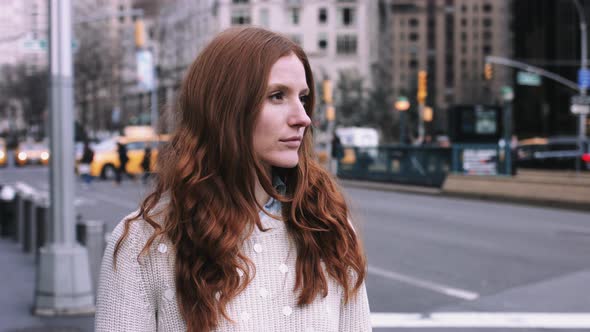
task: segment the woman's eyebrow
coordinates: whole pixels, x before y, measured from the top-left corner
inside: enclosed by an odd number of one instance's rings
[[[271,84],[269,85],[267,90],[269,91],[278,90],[290,91],[292,90],[289,86],[282,84],[279,83],[275,84]],[[306,88],[300,91],[300,93],[303,93],[308,94],[309,92],[309,88],[306,87]]]

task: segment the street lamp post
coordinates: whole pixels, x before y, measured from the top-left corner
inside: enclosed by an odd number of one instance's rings
[[[47,244],[40,250],[35,292],[34,313],[40,315],[75,314],[94,312],[94,301],[87,250],[76,242],[75,234],[74,197],[74,152],[73,103],[72,24],[72,9],[71,0],[50,0],[49,5],[50,36],[49,49],[50,71],[50,120],[51,126],[50,141],[52,153],[50,171],[51,203],[50,208],[52,235]]]
[[[400,96],[396,101],[394,104],[395,109],[400,112],[400,144],[404,144],[405,142],[405,114],[408,109],[409,109],[410,105],[410,104],[407,98],[403,96]]]
[[[581,54],[581,65],[578,76],[578,82],[580,86],[579,94],[582,100],[585,99],[590,78],[590,74],[587,67],[587,26],[583,8],[578,0],[573,0],[580,20]],[[583,153],[583,142],[586,138],[586,122],[588,106],[586,104],[585,111],[579,112],[578,147],[581,153]],[[576,172],[579,172],[581,167],[581,157],[576,157]]]

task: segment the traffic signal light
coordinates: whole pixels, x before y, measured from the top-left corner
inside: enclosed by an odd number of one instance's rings
[[[332,104],[333,99],[332,98],[332,84],[331,80],[328,79],[323,81],[323,98],[325,103],[328,104]]]
[[[139,19],[137,19],[135,23],[135,44],[137,48],[140,48],[145,46],[145,29],[144,25],[143,20]]]
[[[425,103],[425,100],[427,96],[427,72],[424,70],[420,70],[418,73],[418,88],[417,97],[418,103],[423,104]]]
[[[493,77],[493,67],[491,63],[486,63],[484,66],[484,76],[485,80],[491,80]]]
[[[423,120],[426,122],[431,122],[433,119],[433,109],[430,107],[425,107],[423,110]]]

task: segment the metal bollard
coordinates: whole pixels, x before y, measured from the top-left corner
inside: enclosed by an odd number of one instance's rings
[[[22,246],[22,250],[27,253],[31,253],[34,252],[35,245],[36,229],[36,203],[37,195],[32,191],[29,196],[25,197],[24,204],[24,226],[23,231],[24,233]]]
[[[15,191],[12,187],[8,185],[3,185],[0,191],[0,223],[1,221],[0,235],[3,237],[14,237],[16,229],[15,210]]]
[[[25,202],[29,199],[32,194],[34,190],[29,186],[23,183],[18,182],[15,186],[16,192],[17,194],[15,200],[16,224],[15,241],[17,241],[19,245],[23,246],[25,241],[25,233],[26,207]]]
[[[94,289],[96,292],[102,258],[105,248],[105,224],[103,221],[95,220],[83,220],[79,215],[76,227],[76,234],[78,242],[87,248],[88,254],[88,260],[90,267],[91,277]]]
[[[24,236],[24,204],[25,196],[23,192],[17,189],[17,194],[15,200],[15,207],[16,219],[14,239],[17,242],[22,245]]]
[[[49,213],[50,204],[48,194],[41,194],[37,196],[36,204],[35,217],[36,224],[34,238],[35,239],[34,252],[37,263],[39,259],[39,250],[47,243],[52,239],[52,235],[48,233],[51,231]]]

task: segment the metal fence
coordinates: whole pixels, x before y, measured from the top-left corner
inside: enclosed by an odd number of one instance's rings
[[[384,182],[437,187],[441,187],[446,176],[451,170],[451,160],[452,152],[450,148],[419,146],[381,146],[372,148],[344,147],[344,157],[339,161],[337,174],[341,178]]]

